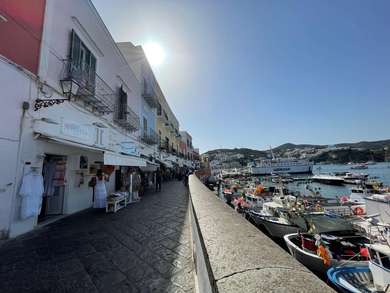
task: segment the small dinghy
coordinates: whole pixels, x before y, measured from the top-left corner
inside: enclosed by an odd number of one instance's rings
[[[386,244],[377,243],[375,244],[367,244],[366,247],[370,260],[368,265],[364,266],[343,267],[343,266],[331,268],[327,271],[327,275],[330,281],[338,288],[344,292],[359,293],[385,293],[390,292],[390,246]]]
[[[329,279],[336,287],[344,292],[359,293],[370,293],[375,292],[372,275],[370,271],[368,266],[363,266],[359,267],[345,267],[331,268],[327,271],[327,275]]]

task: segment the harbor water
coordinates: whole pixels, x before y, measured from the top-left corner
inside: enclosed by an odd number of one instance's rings
[[[351,169],[351,165],[345,165],[347,164],[339,165],[334,164],[324,165],[315,165],[313,168],[313,174],[326,174],[338,172],[365,173],[364,174],[369,174],[369,178],[376,178],[376,180],[383,182],[384,186],[390,186],[390,163],[386,162],[387,163],[379,163],[368,165],[368,169],[357,170]],[[345,195],[350,195],[351,191],[350,190],[354,185],[345,184],[340,186],[328,185],[315,182],[300,181],[296,181],[291,183],[286,184],[288,189],[293,192],[299,192],[305,195],[312,195],[311,189],[319,192],[323,197],[333,198]],[[293,176],[294,178],[299,177],[306,178],[310,178],[306,175],[298,176]]]

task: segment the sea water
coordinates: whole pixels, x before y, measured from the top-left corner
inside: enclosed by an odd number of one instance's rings
[[[386,186],[390,186],[390,163],[377,163],[372,165],[368,165],[368,169],[356,170],[350,168],[354,165],[338,165],[334,164],[324,165],[315,165],[313,168],[313,174],[319,174],[339,172],[364,173],[369,175],[369,178],[375,177],[380,181]],[[312,193],[309,189],[317,191],[324,197],[332,198],[350,194],[351,193],[350,189],[356,185],[349,185],[347,184],[339,186],[328,185],[314,182],[309,183],[296,181],[296,182],[287,184],[288,189],[292,191],[298,191],[306,195],[311,195]]]

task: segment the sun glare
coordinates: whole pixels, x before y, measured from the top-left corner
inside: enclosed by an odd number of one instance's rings
[[[144,51],[149,62],[152,66],[156,66],[160,65],[164,62],[165,58],[165,52],[163,48],[162,48],[160,44],[152,42],[148,43],[143,46]]]

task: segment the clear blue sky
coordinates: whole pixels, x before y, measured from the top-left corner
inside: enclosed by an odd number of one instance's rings
[[[154,70],[166,97],[182,126],[192,134],[195,145],[200,147],[201,152],[220,147],[248,147],[262,149],[287,142],[321,144],[390,138],[390,0],[352,0],[254,0],[250,1],[222,0],[215,1],[205,0],[162,0],[158,1],[142,0],[92,0],[116,41],[131,41],[136,44],[144,44],[149,41],[159,42],[167,54],[166,62]]]

